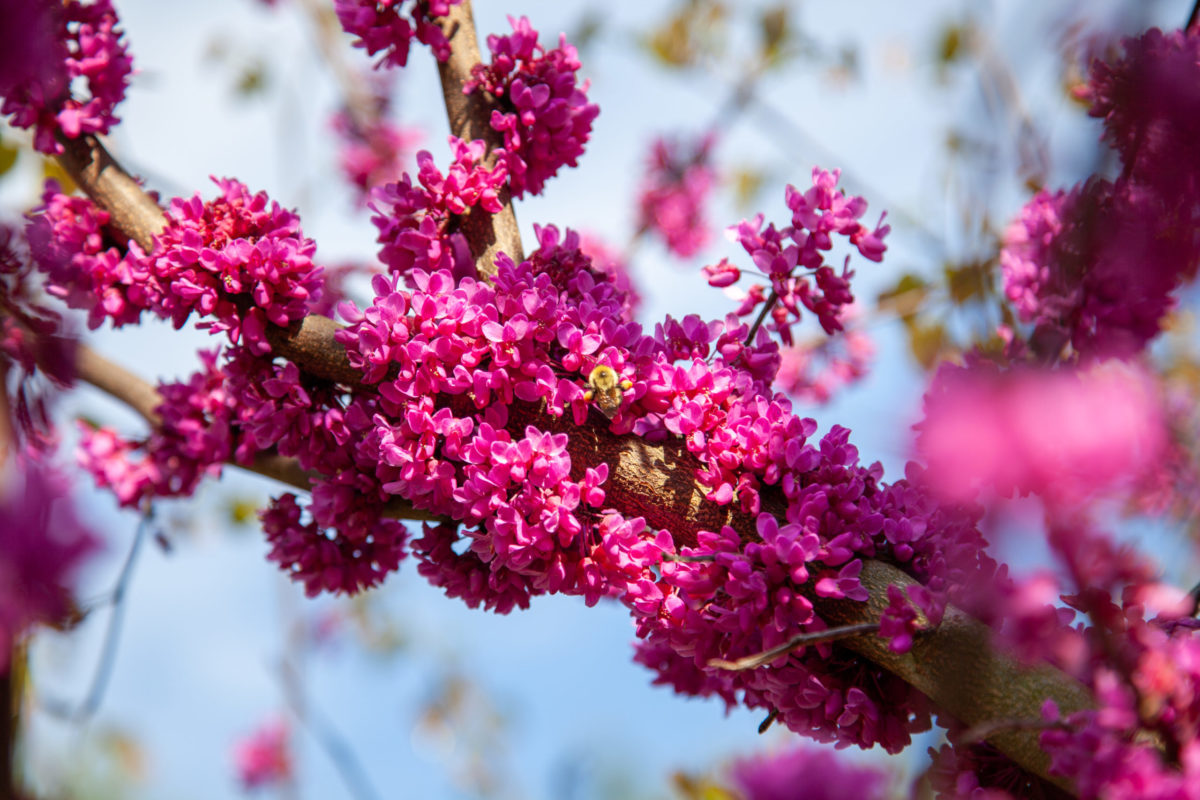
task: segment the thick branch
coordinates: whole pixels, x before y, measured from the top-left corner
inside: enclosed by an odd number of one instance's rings
[[[137,180],[124,170],[96,137],[88,135],[73,139],[59,137],[65,151],[57,158],[80,188],[98,205],[110,214],[110,228],[114,234],[135,242],[148,252],[152,246],[153,238],[165,225],[165,218],[156,201],[142,189]]]
[[[489,125],[495,100],[481,90],[465,95],[462,87],[470,79],[472,68],[481,61],[470,0],[462,0],[461,4],[451,7],[450,14],[438,20],[451,45],[450,58],[438,65],[445,105],[452,134],[465,141],[481,139],[486,142],[489,153],[503,145],[502,136]],[[464,216],[461,229],[467,239],[481,276],[489,277],[495,273],[494,260],[497,253],[504,252],[518,263],[523,260],[523,248],[510,194],[506,186],[500,194],[502,210],[494,215],[475,207]]]
[[[80,345],[77,354],[77,377],[127,404],[151,425],[156,427],[161,421],[156,409],[161,404],[161,397],[152,385],[119,365],[103,357],[85,345]],[[254,472],[307,491],[311,490],[313,481],[320,476],[304,471],[295,459],[281,456],[273,452],[265,452],[257,455],[251,464],[242,464],[230,461],[231,465]],[[388,505],[390,515],[397,518],[415,520],[442,521],[441,517],[413,508],[410,503],[397,498]]]

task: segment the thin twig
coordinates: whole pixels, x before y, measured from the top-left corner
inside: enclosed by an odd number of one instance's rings
[[[313,736],[333,763],[348,791],[357,800],[377,800],[382,797],[375,789],[353,750],[342,736],[336,732],[327,719],[313,708],[312,704],[304,697],[291,664],[285,661],[281,668],[283,682],[288,705],[296,717]]]
[[[64,720],[76,723],[84,721],[91,717],[98,709],[110,680],[115,662],[126,605],[125,600],[141,545],[152,518],[147,514],[140,519],[135,535],[111,595],[111,611],[102,648],[88,692],[78,706],[72,709],[64,703],[53,701],[42,701],[41,706],[47,713]]]
[[[731,661],[720,659],[713,659],[708,662],[709,667],[734,671],[742,671],[756,668],[766,664],[802,646],[836,641],[859,635],[878,631],[880,624],[873,622],[846,626],[819,631],[801,634],[782,644],[763,652]]]
[[[778,298],[776,291],[773,289],[766,300],[762,310],[751,327],[745,341],[747,347],[752,346],[755,335],[763,322],[766,316],[774,306]]]
[[[715,555],[711,554],[705,555],[680,555],[669,553],[662,553],[662,560],[667,561],[685,563],[711,563],[715,561]]]
[[[1200,22],[1200,0],[1197,0],[1192,9],[1189,15],[1188,20],[1184,27],[1185,32],[1189,31]]]

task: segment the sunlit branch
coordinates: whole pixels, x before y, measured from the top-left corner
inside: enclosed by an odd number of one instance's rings
[[[131,407],[153,426],[161,423],[156,410],[162,399],[153,385],[117,364],[103,357],[84,344],[78,347],[77,374],[79,379],[94,386]],[[258,453],[250,464],[228,462],[232,466],[251,471],[307,491],[311,490],[313,480],[316,476],[304,471],[295,460],[272,452]],[[388,515],[399,519],[443,521],[442,517],[414,508],[408,502],[395,498],[387,506]]]
[[[503,145],[502,136],[490,126],[494,100],[480,89],[468,95],[463,93],[463,86],[470,78],[472,68],[481,61],[470,0],[463,0],[460,4],[452,6],[449,15],[438,20],[450,44],[451,53],[447,61],[438,64],[445,106],[452,134],[466,141],[481,139],[487,143],[489,153]],[[524,259],[524,252],[509,190],[504,188],[499,197],[503,209],[493,215],[476,206],[463,216],[461,229],[467,239],[479,273],[486,278],[495,273],[494,259],[498,252],[506,253],[518,264]]]

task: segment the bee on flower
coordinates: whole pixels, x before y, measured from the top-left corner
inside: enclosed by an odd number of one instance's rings
[[[615,370],[609,366],[601,364],[593,368],[588,377],[588,389],[584,395],[584,400],[589,403],[594,401],[605,416],[610,419],[614,417],[619,409],[623,398],[623,392],[630,390],[634,385],[629,379],[621,379]]]

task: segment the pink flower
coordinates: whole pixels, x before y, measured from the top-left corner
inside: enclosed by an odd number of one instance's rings
[[[711,162],[711,152],[716,140],[711,136],[707,136],[690,146],[678,140],[659,138],[654,141],[646,172],[639,193],[639,229],[656,233],[663,238],[668,249],[679,257],[686,258],[698,253],[709,240],[712,232],[705,217],[705,206],[716,181],[716,172]]]
[[[498,105],[490,120],[491,127],[503,134],[504,147],[496,152],[498,159],[506,166],[513,197],[541,194],[545,182],[565,166],[576,166],[590,135],[592,124],[600,108],[586,99],[589,82],[578,83],[576,74],[580,67],[576,51],[561,34],[558,47],[547,51],[537,43],[538,35],[525,17],[508,18],[514,32],[507,36],[489,35],[487,42],[493,58],[489,65],[478,64],[472,70],[472,78],[464,86],[464,94],[482,89],[490,94]]]
[[[77,572],[88,556],[98,549],[99,541],[78,519],[68,499],[69,486],[63,478],[44,465],[23,456],[12,457],[0,473],[0,673],[6,673],[13,642],[36,623],[54,623],[64,621],[72,609],[70,587]]]
[[[232,751],[234,765],[243,788],[254,789],[288,783],[292,780],[293,773],[289,724],[282,718],[267,720],[251,734],[235,742]]]
[[[1156,464],[1167,442],[1158,390],[1149,376],[1136,368],[1112,362],[1083,371],[1038,372],[1032,371],[995,372],[982,365],[969,369],[942,367],[926,395],[926,417],[918,427],[917,451],[930,463],[927,478],[949,497],[964,499],[981,487],[990,487],[1004,495],[1013,489],[1040,494],[1048,503],[1070,504],[1125,488]]]
[[[451,6],[458,4],[459,0],[428,0],[424,2],[412,1],[405,18],[400,11],[406,0],[335,0],[334,9],[344,30],[355,37],[354,46],[364,48],[370,56],[383,52],[377,66],[390,67],[402,67],[406,65],[412,38],[430,46],[439,61],[445,61],[450,55],[449,43],[434,18],[448,14]]]
[[[393,124],[385,119],[386,105],[381,102],[377,114],[362,124],[358,124],[350,113],[344,109],[333,116],[331,126],[338,137],[340,146],[339,163],[343,176],[357,191],[356,197],[359,203],[365,205],[371,189],[398,178],[402,173],[405,164],[422,138],[420,129]]]
[[[732,778],[746,800],[884,800],[888,795],[887,789],[888,777],[884,772],[864,766],[857,766],[828,750],[809,745],[794,747],[771,754],[741,759],[732,766]]]
[[[10,50],[9,36],[0,35],[0,52],[4,53],[0,68],[0,93],[5,97],[0,114],[12,115],[12,125],[23,128],[35,128],[34,143],[39,151],[50,154],[62,153],[62,147],[55,139],[57,132],[74,139],[85,133],[107,133],[118,120],[113,111],[123,98],[132,68],[118,19],[109,0],[69,0],[61,5],[7,0],[0,7],[4,11],[5,29],[21,40]],[[71,87],[87,86],[88,98],[80,99],[71,95]],[[24,52],[33,57],[17,66],[10,62]],[[55,41],[47,41],[52,30]]]

